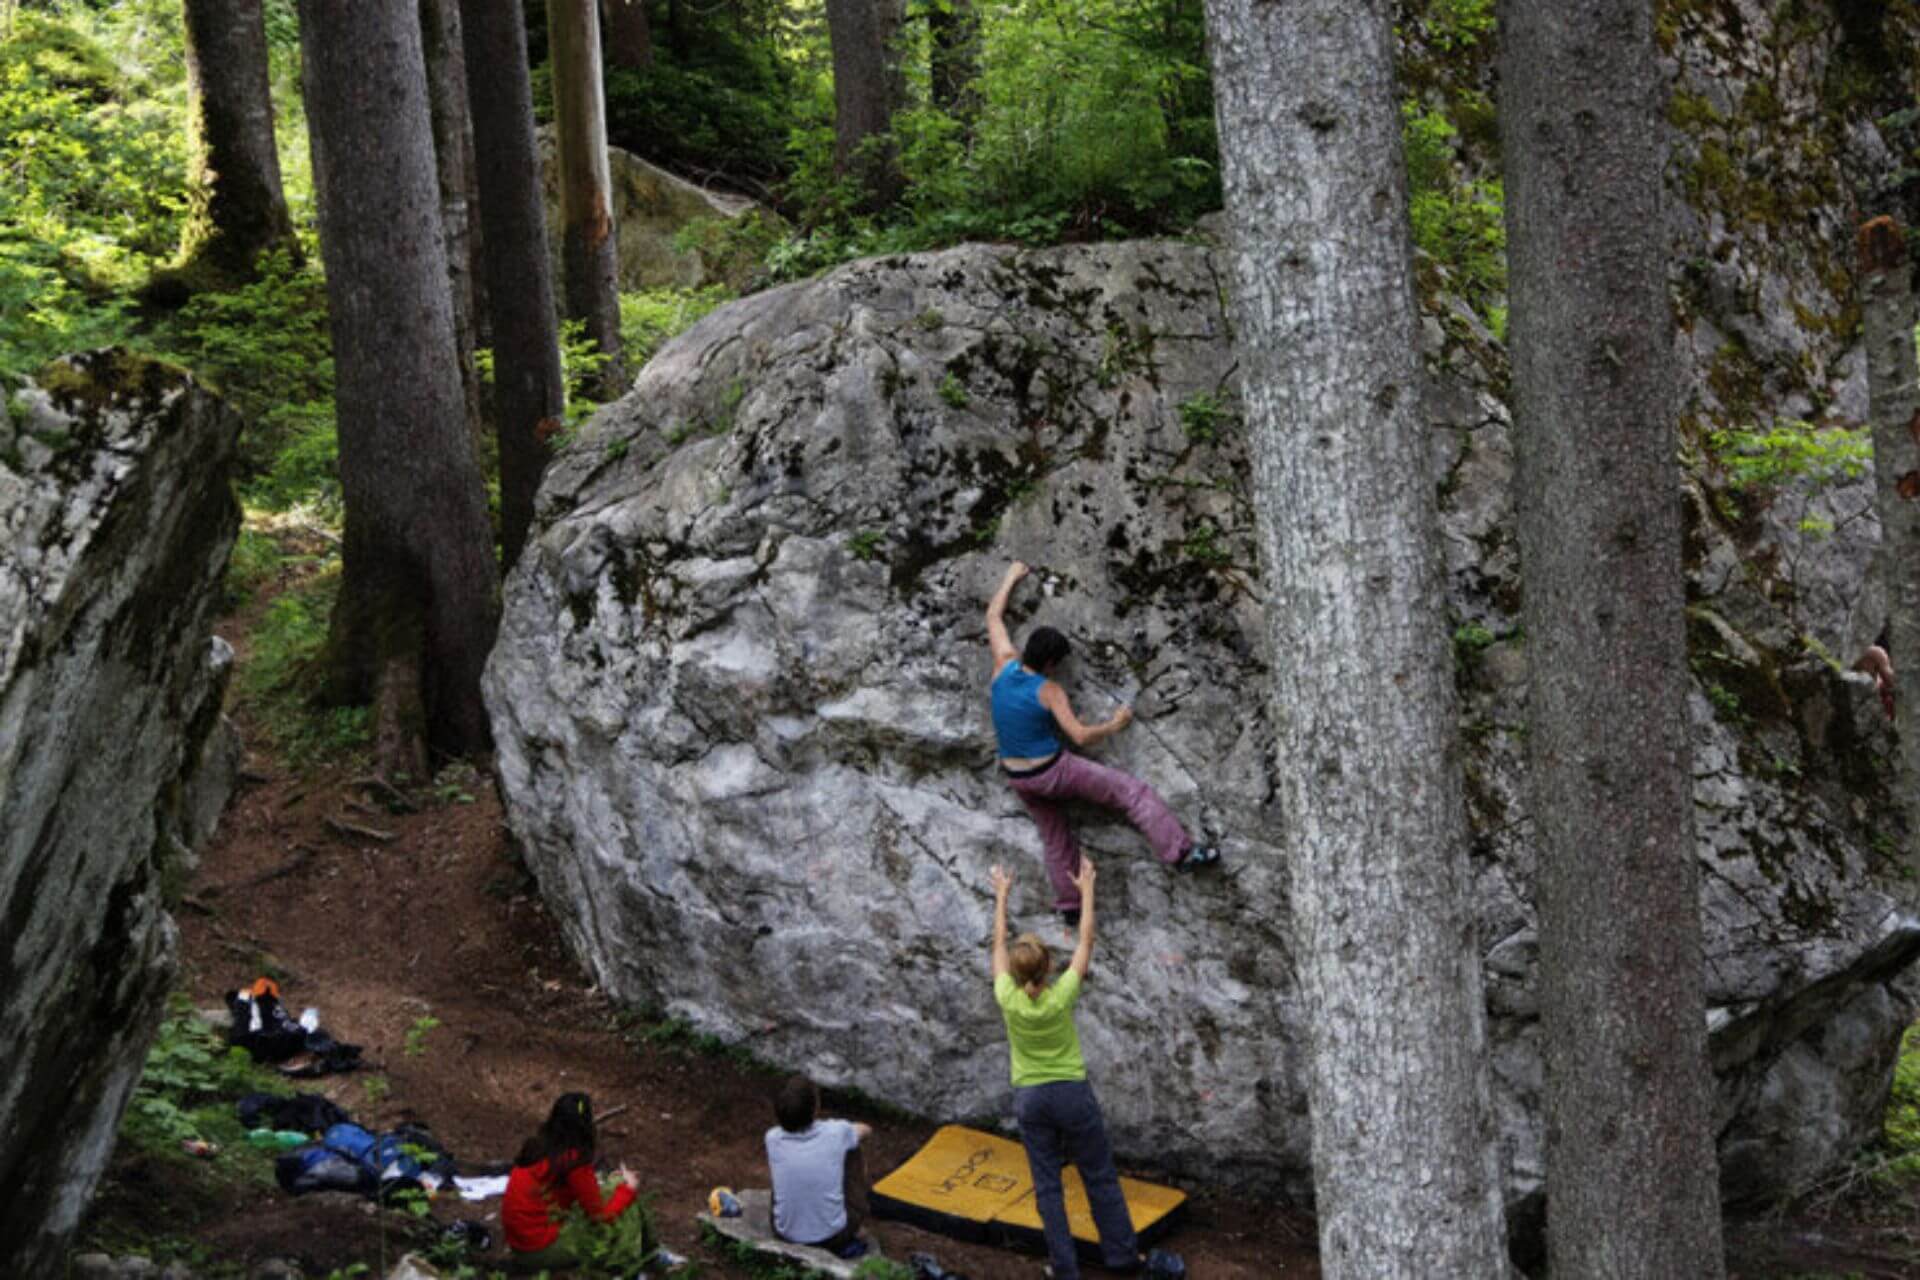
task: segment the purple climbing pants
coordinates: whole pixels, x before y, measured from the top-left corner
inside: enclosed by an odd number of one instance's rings
[[[1150,785],[1122,771],[1063,751],[1054,764],[1034,776],[1009,778],[1010,785],[1022,800],[1042,835],[1045,868],[1054,892],[1056,910],[1077,910],[1081,899],[1073,878],[1079,867],[1080,854],[1064,809],[1064,801],[1081,800],[1120,810],[1149,843],[1162,863],[1177,863],[1192,843],[1170,808]]]

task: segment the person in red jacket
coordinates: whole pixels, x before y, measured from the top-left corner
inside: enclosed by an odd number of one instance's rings
[[[592,1220],[609,1223],[633,1206],[638,1180],[624,1165],[617,1171],[621,1184],[610,1198],[604,1198],[594,1168],[596,1146],[590,1097],[582,1093],[567,1093],[558,1098],[542,1128],[524,1144],[511,1169],[501,1211],[503,1231],[514,1271],[559,1270],[577,1266],[579,1261],[558,1245],[561,1217],[568,1208],[578,1204]]]

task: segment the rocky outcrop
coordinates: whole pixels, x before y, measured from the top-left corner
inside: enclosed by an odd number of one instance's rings
[[[982,977],[990,863],[1019,866],[1024,922],[1047,928],[1032,827],[993,771],[980,608],[1008,557],[1041,566],[1015,622],[1051,622],[1078,638],[1077,699],[1086,711],[1137,692],[1142,719],[1102,754],[1152,780],[1194,824],[1228,844],[1225,875],[1177,880],[1150,862],[1128,829],[1090,813],[1081,826],[1111,906],[1081,1027],[1122,1149],[1210,1179],[1306,1189],[1308,1155],[1282,866],[1276,866],[1266,674],[1290,655],[1265,651],[1222,268],[1197,246],[1136,243],[1030,253],[982,247],[863,263],[718,310],[654,359],[629,397],[591,422],[550,473],[538,538],[514,575],[487,685],[513,827],[575,947],[604,988],[805,1069],[930,1114],[1004,1114],[1001,1035]],[[1852,431],[1867,412],[1845,248],[1856,199],[1895,166],[1876,86],[1915,66],[1912,6],[1669,2],[1658,35],[1675,74],[1673,256],[1683,370],[1695,792],[1724,1193],[1737,1206],[1799,1187],[1875,1134],[1901,1029],[1913,1015],[1920,922],[1891,866],[1890,739],[1870,690],[1842,668],[1879,624],[1870,489],[1839,466],[1791,464],[1757,484],[1733,468],[1739,437],[1802,421]],[[1511,452],[1501,345],[1426,263],[1428,396],[1446,549],[1496,1093],[1516,1222],[1536,1221],[1541,1181],[1532,853],[1522,774],[1528,673],[1510,509]],[[1490,56],[1485,46],[1408,52],[1412,89],[1456,118],[1468,173],[1490,144]]]
[[[724,283],[738,288],[744,281],[736,276],[742,265],[726,255],[715,255],[676,243],[677,234],[696,220],[729,221],[750,215],[769,219],[773,216],[753,201],[703,188],[620,148],[608,147],[620,290],[631,291]],[[562,269],[558,166],[552,130],[543,130],[539,138],[552,268],[558,282]]]
[[[163,905],[186,843],[205,830],[223,802],[212,738],[231,654],[209,634],[239,513],[226,479],[239,419],[181,371],[116,351],[60,361],[10,397],[0,420],[0,943],[0,1042],[9,1048],[0,1082],[0,1275],[58,1275],[62,1251],[106,1162],[174,968],[175,931]]]
[[[602,987],[838,1083],[938,1116],[1006,1113],[1004,1042],[983,978],[990,864],[1018,867],[1020,924],[1050,933],[1031,824],[993,768],[981,608],[1009,557],[1039,566],[1013,622],[1058,625],[1078,640],[1077,703],[1096,714],[1116,695],[1138,696],[1142,719],[1101,753],[1152,780],[1184,815],[1229,850],[1225,874],[1181,879],[1157,866],[1128,828],[1090,813],[1081,826],[1110,906],[1081,1027],[1118,1146],[1180,1172],[1305,1191],[1308,1144],[1285,890],[1276,850],[1267,672],[1290,655],[1266,652],[1221,263],[1198,246],[1140,242],[1028,253],[984,246],[859,264],[717,310],[653,359],[628,397],[592,420],[549,474],[538,536],[509,582],[502,635],[485,680],[513,827],[574,945]],[[1868,1136],[1910,997],[1893,980],[1920,947],[1920,929],[1883,876],[1875,839],[1889,744],[1872,692],[1803,648],[1796,624],[1742,571],[1740,550],[1691,486],[1695,766],[1712,1018],[1730,1199],[1778,1194]],[[1438,299],[1427,326],[1435,480],[1442,502],[1499,1111],[1516,1208],[1540,1189],[1539,1064],[1529,826],[1522,786],[1527,670],[1509,492],[1512,462],[1498,346],[1471,314]]]

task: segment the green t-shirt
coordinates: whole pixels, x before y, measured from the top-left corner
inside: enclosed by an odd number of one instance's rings
[[[1035,1000],[1007,973],[995,979],[994,993],[1006,1025],[1010,1047],[1012,1084],[1016,1087],[1086,1079],[1086,1070],[1072,1014],[1081,990],[1081,977],[1070,968]]]

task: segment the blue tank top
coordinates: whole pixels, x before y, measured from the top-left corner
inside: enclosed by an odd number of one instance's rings
[[[1047,677],[1026,671],[1016,658],[1005,665],[992,683],[991,700],[993,721],[1001,758],[1039,758],[1049,756],[1061,750],[1063,746],[1052,713],[1040,703],[1038,694]]]

